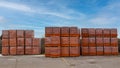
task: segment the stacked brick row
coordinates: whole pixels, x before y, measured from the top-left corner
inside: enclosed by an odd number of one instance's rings
[[[48,57],[64,57],[75,56],[79,56],[80,54],[80,50],[79,35],[80,37],[79,29],[76,27],[46,27],[45,34],[46,32],[45,37],[46,35],[45,40],[45,56]]]
[[[61,56],[64,57],[70,57],[68,56],[73,57],[80,56],[80,30],[76,27],[61,27]]]
[[[54,27],[46,27],[45,30],[45,56],[48,57],[60,57],[60,47],[61,49],[60,44],[60,29],[61,28],[57,27],[52,28]]]
[[[2,55],[31,55],[40,54],[40,39],[38,38],[34,38],[34,31],[32,30],[3,30],[2,33]]]
[[[99,55],[118,55],[118,46],[117,33],[117,29],[104,29],[96,28],[98,29],[90,28],[82,28],[81,32],[82,30],[82,46],[81,47],[82,51],[82,55],[88,55],[92,56]]]

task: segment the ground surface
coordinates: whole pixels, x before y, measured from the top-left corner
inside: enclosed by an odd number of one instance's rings
[[[35,56],[11,56],[3,57],[5,56],[0,56],[0,68],[120,68],[120,56],[84,56],[78,57],[62,58],[46,58],[43,56],[37,55],[33,55]]]

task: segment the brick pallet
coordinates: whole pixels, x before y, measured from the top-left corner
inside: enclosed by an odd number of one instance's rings
[[[76,27],[46,27],[45,30],[45,37],[46,35],[45,40],[45,56],[48,57],[67,57],[71,56],[71,57],[75,56],[79,56],[80,54],[80,42],[79,44],[80,40],[79,42],[80,33],[78,32],[80,32],[78,28]],[[54,52],[55,51],[57,52]]]
[[[118,44],[117,33],[117,29],[107,29],[95,28],[97,29],[93,28],[83,28],[81,29],[82,35],[82,43],[81,47],[82,51],[82,55],[92,56],[99,55],[97,56],[106,55],[118,55]]]
[[[3,30],[2,33],[2,55],[6,55],[4,56],[9,55],[31,55],[40,54],[41,53],[40,44],[40,39],[38,38],[34,38],[34,31],[32,30]]]

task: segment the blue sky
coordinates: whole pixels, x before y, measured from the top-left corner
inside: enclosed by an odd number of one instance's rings
[[[35,30],[35,37],[44,37],[44,30],[46,26],[76,26],[80,28],[86,27],[87,28],[118,28],[119,34],[120,32],[120,11],[120,0],[0,0],[0,33],[1,35],[1,30],[10,29],[29,29]]]

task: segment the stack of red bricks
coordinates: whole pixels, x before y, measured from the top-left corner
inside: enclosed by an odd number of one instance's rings
[[[98,55],[118,55],[118,46],[117,33],[117,29],[106,29],[96,28],[98,29],[90,28],[82,28],[81,32],[82,30],[82,46],[81,44],[82,51],[82,55],[88,55],[92,56],[95,55],[93,56]]]
[[[40,54],[40,39],[38,38],[34,38],[34,31],[32,30],[3,30],[2,33],[2,55],[31,55]]]
[[[45,37],[46,35],[45,40],[45,56],[48,57],[67,57],[72,56],[70,57],[75,56],[80,56],[80,43],[79,38],[80,40],[79,36],[80,38],[80,32],[78,28],[76,27],[46,27],[45,34],[46,32]]]
[[[80,56],[80,30],[76,27],[61,27],[61,56],[64,57],[70,57],[68,56],[73,57]]]
[[[118,55],[118,44],[117,33],[117,29],[104,29],[103,32],[104,36],[103,34],[104,38],[104,54],[107,55]]]
[[[48,57],[60,57],[60,28],[58,27],[46,27],[45,30],[45,56]]]

